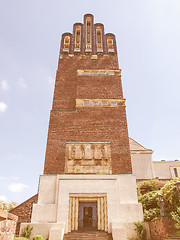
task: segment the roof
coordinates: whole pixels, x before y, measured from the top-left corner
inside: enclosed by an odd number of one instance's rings
[[[152,149],[148,149],[143,146],[134,140],[135,139],[129,138],[130,150],[130,152],[138,151],[139,153],[139,151],[144,152],[152,152]]]

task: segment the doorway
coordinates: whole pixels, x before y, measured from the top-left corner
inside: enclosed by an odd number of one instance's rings
[[[92,227],[93,220],[92,217],[92,207],[84,207],[83,210],[83,228],[90,227]]]
[[[79,210],[78,223],[79,229],[88,228],[92,228],[97,229],[97,202],[79,202]]]
[[[87,226],[89,228],[101,230],[108,231],[108,217],[107,198],[107,194],[105,193],[73,193],[69,194],[69,205],[68,226],[68,232],[70,232],[74,230],[82,229]]]

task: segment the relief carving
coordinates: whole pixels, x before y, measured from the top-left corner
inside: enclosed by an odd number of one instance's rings
[[[101,174],[110,174],[111,172],[111,164],[110,143],[108,142],[103,143],[99,142],[87,142],[89,143],[83,142],[70,142],[66,143],[66,157],[65,172],[68,173],[81,173],[88,174],[86,173]]]

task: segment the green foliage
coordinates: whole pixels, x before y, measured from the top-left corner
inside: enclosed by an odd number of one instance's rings
[[[165,184],[165,182],[161,181],[160,181],[157,179],[153,179],[149,180],[143,181],[139,183],[139,189],[142,195],[143,194],[147,193],[151,191],[156,191],[161,189]]]
[[[147,222],[154,220],[155,220],[155,219],[160,217],[160,209],[158,208],[153,208],[148,210],[144,209],[144,221]]]
[[[178,198],[178,194],[176,190],[176,186],[175,184],[180,178],[175,178],[169,181],[161,188],[160,192],[163,196],[164,201],[165,213],[169,215],[172,211],[177,212],[177,207],[179,207],[180,203]]]
[[[158,208],[158,192],[160,191],[150,191],[152,192],[145,193],[145,194],[140,196],[139,198],[139,202],[142,203],[143,209],[150,210],[148,209]]]
[[[29,239],[31,235],[33,229],[34,228],[29,225],[29,224],[24,228],[23,227],[22,232],[21,236]]]
[[[176,224],[174,226],[177,228],[175,229],[180,229],[180,207],[178,207],[177,210],[177,212],[171,212],[172,219],[175,220]],[[180,231],[177,232],[180,237]]]
[[[140,237],[142,240],[146,240],[146,229],[144,227],[144,223],[139,221],[139,222],[134,223],[136,227],[135,229],[137,233],[138,237]]]
[[[11,201],[13,202],[8,203],[4,201],[0,201],[0,209],[7,211],[9,211],[18,205],[17,202]]]
[[[14,240],[28,240],[28,238],[20,237],[14,237]]]
[[[137,187],[137,195],[139,200],[142,196],[141,191],[140,193],[140,189],[141,188]]]
[[[43,240],[43,236],[41,235],[35,235],[33,238],[33,240]]]
[[[154,180],[149,180],[139,183],[139,186],[137,190],[138,196],[138,200],[141,204],[142,203],[144,214],[144,220],[147,221],[151,221],[155,219],[160,217],[160,212],[158,199],[158,195],[159,193],[163,195],[164,204],[165,216],[174,216],[180,214],[177,209],[180,205],[180,203],[176,189],[176,185],[175,184],[180,178],[174,178],[165,183],[156,179]]]

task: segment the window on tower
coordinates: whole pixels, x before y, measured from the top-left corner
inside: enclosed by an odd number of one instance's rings
[[[77,26],[76,28],[75,39],[75,44],[74,51],[80,51],[81,39],[81,26]]]
[[[112,38],[108,38],[107,41],[108,48],[108,52],[114,52],[114,51],[113,39]]]
[[[91,19],[89,16],[86,21],[86,52],[91,52],[91,47],[92,49],[91,42]]]
[[[103,51],[102,40],[102,31],[100,27],[97,27],[96,31],[97,45],[97,52],[102,52]]]
[[[99,102],[95,101],[94,103],[93,101],[93,106],[99,106]]]
[[[100,105],[104,106],[108,106],[108,102],[104,101],[100,103],[102,104]]]
[[[111,102],[111,106],[117,106],[117,102]]]
[[[70,41],[70,36],[65,36],[64,41],[64,46],[63,51],[67,51],[68,53],[69,49]]]
[[[84,101],[83,104],[85,106],[90,106],[90,102],[88,101]]]

